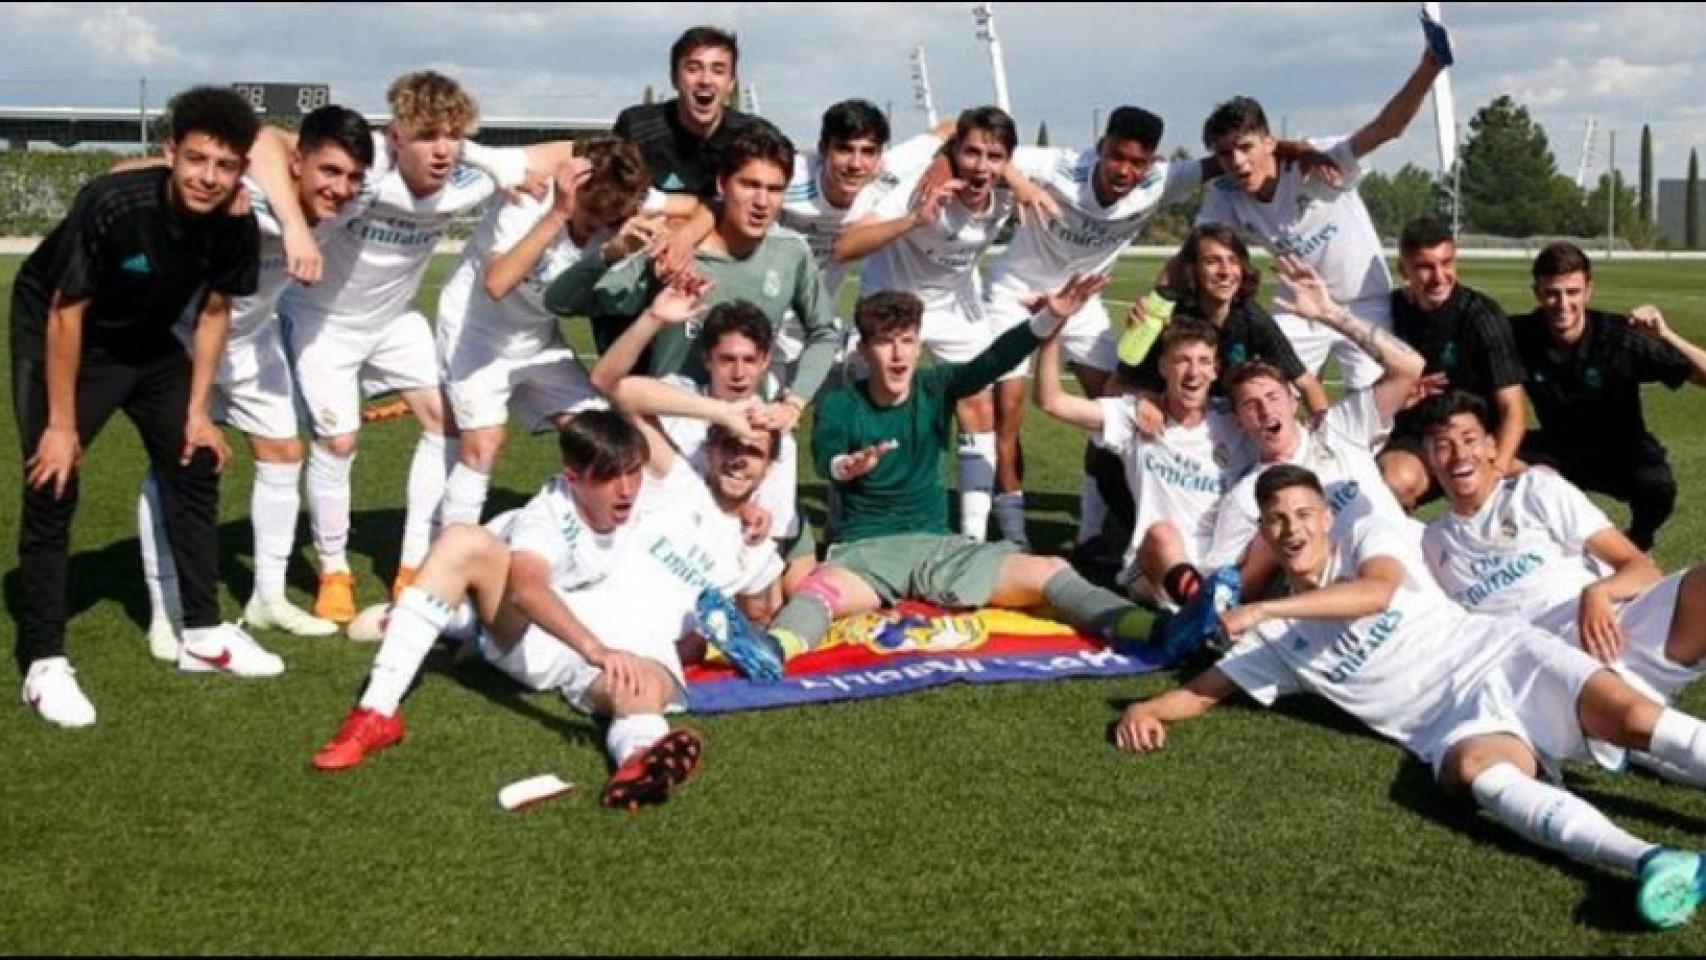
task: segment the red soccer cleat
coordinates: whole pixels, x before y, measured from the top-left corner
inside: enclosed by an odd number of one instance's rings
[[[641,806],[663,803],[675,789],[691,780],[698,770],[704,747],[702,735],[690,728],[681,728],[668,733],[650,747],[631,757],[614,772],[605,787],[601,799],[602,806],[614,809],[625,809],[631,813]]]
[[[400,714],[388,717],[367,708],[358,708],[349,713],[336,735],[313,756],[312,764],[315,769],[328,772],[349,769],[359,765],[370,755],[397,743],[403,739],[405,728]]]

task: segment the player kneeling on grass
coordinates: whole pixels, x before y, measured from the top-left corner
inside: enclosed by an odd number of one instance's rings
[[[478,619],[478,646],[488,660],[533,690],[558,689],[579,709],[610,719],[606,745],[616,769],[603,795],[606,805],[624,807],[661,801],[696,770],[702,748],[701,737],[691,729],[670,730],[664,714],[685,708],[684,679],[675,646],[706,587],[733,596],[768,594],[782,566],[770,547],[750,551],[742,545],[739,521],[724,510],[718,499],[749,494],[757,479],[720,470],[717,497],[673,450],[610,410],[591,410],[577,415],[559,434],[565,468],[522,511],[495,519],[488,528],[454,524],[442,533],[414,581],[393,606],[367,688],[335,737],[312,760],[317,770],[344,770],[403,738],[400,702],[440,634],[468,633]],[[726,426],[750,437],[744,409],[733,407]]]
[[[1210,393],[1218,374],[1218,330],[1205,321],[1177,320],[1165,329],[1158,344],[1159,368],[1166,384],[1161,404],[1165,425],[1154,439],[1145,438],[1137,429],[1137,400],[1129,396],[1096,400],[1071,395],[1061,386],[1059,338],[1050,338],[1041,346],[1034,389],[1037,405],[1050,416],[1087,431],[1100,445],[1122,457],[1128,485],[1135,495],[1136,520],[1120,578],[1138,599],[1161,599],[1177,608],[1197,596],[1203,578],[1198,567],[1210,548],[1217,514],[1226,493],[1256,461],[1255,450],[1223,401],[1210,402]]]
[[[1523,622],[1468,613],[1439,591],[1410,540],[1379,516],[1367,516],[1334,538],[1331,512],[1319,480],[1306,468],[1286,464],[1266,470],[1258,484],[1262,536],[1280,563],[1292,595],[1238,607],[1224,615],[1225,631],[1239,640],[1228,656],[1183,687],[1129,707],[1115,730],[1119,748],[1141,754],[1164,746],[1168,723],[1199,717],[1240,689],[1267,706],[1288,693],[1314,692],[1430,764],[1443,789],[1467,794],[1517,835],[1587,864],[1638,876],[1638,910],[1649,923],[1664,929],[1687,921],[1706,892],[1706,871],[1698,854],[1663,849],[1622,831],[1585,801],[1537,777],[1541,769],[1554,776],[1563,761],[1591,758],[1621,764],[1623,748],[1643,750],[1694,779],[1706,774],[1706,724],[1648,698],[1588,655]]]
[[[1491,411],[1480,398],[1464,391],[1432,399],[1419,412],[1424,455],[1451,508],[1427,526],[1422,548],[1433,575],[1448,595],[1471,611],[1527,621],[1578,646],[1611,667],[1644,692],[1667,703],[1706,668],[1706,566],[1667,576],[1572,483],[1547,468],[1533,468],[1505,478]],[[1667,777],[1677,772],[1657,766]]]
[[[1050,606],[1077,629],[1118,642],[1137,640],[1147,619],[1135,605],[1085,580],[1062,559],[1024,554],[1010,543],[984,543],[949,533],[940,459],[952,431],[955,402],[981,391],[1034,350],[1041,336],[1053,335],[1107,280],[1074,277],[1060,291],[1038,299],[1032,321],[1014,327],[966,364],[942,363],[918,372],[923,304],[914,294],[889,292],[862,299],[854,316],[869,377],[827,393],[816,412],[813,441],[815,462],[826,465],[843,507],[839,537],[824,562],[802,581],[761,642],[725,652],[749,677],[778,679],[782,660],[818,647],[835,618],[857,615],[909,598],[956,608]]]

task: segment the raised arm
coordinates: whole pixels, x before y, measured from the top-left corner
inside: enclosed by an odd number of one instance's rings
[[[1100,435],[1104,425],[1103,408],[1096,400],[1072,395],[1062,385],[1060,356],[1061,350],[1059,335],[1043,340],[1037,352],[1037,364],[1033,379],[1033,399],[1038,408],[1055,419],[1084,430],[1094,435]]]
[[[660,289],[649,305],[600,357],[590,375],[593,387],[606,394],[611,394],[619,382],[628,376],[645,350],[664,326],[686,324],[704,312],[703,297],[711,289],[711,282],[695,274],[682,274],[673,283]]]
[[[1443,69],[1431,51],[1424,51],[1420,62],[1397,93],[1386,104],[1373,120],[1350,137],[1350,148],[1354,156],[1360,159],[1385,143],[1401,136],[1420,108],[1434,80]]]
[[[260,187],[279,225],[286,255],[286,273],[302,284],[312,285],[320,279],[323,264],[320,251],[302,208],[295,181],[290,169],[292,156],[296,148],[296,134],[273,126],[263,125],[249,153],[249,174]]]
[[[1354,315],[1332,300],[1325,283],[1313,267],[1293,256],[1276,258],[1275,267],[1289,287],[1290,297],[1276,297],[1274,308],[1322,323],[1345,336],[1383,367],[1384,373],[1372,388],[1376,407],[1383,422],[1389,422],[1404,405],[1425,368],[1425,361],[1417,352],[1393,335]]]
[[[1631,311],[1629,319],[1632,326],[1678,350],[1688,361],[1692,369],[1689,375],[1689,382],[1699,386],[1706,386],[1706,351],[1677,334],[1669,327],[1658,308],[1651,305],[1642,305]]]

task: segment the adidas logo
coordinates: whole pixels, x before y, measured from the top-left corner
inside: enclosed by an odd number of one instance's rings
[[[121,263],[121,269],[125,272],[142,275],[147,275],[152,272],[149,261],[145,253],[138,253]]]

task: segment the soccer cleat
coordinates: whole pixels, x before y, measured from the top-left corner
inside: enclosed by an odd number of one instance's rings
[[[400,398],[392,400],[384,400],[376,402],[365,407],[362,412],[361,416],[363,423],[376,423],[400,418],[409,414],[410,408],[405,400]]]
[[[1168,659],[1175,662],[1195,652],[1211,640],[1218,640],[1223,632],[1220,616],[1238,604],[1240,597],[1240,580],[1237,568],[1229,566],[1215,570],[1205,578],[1197,592],[1178,613],[1170,617],[1158,618],[1151,636],[1151,644],[1160,647]]]
[[[1670,929],[1687,923],[1706,894],[1706,863],[1700,854],[1673,850],[1661,850],[1646,857],[1641,865],[1637,898],[1638,910],[1644,920],[1657,929]]]
[[[259,629],[276,629],[301,637],[326,637],[335,635],[338,631],[338,624],[330,620],[314,616],[291,603],[284,597],[264,599],[257,595],[251,598],[245,606],[243,621],[248,627]]]
[[[22,700],[36,713],[49,722],[63,728],[77,728],[91,726],[96,722],[96,710],[81,690],[75,678],[75,671],[64,656],[40,659],[31,664],[22,686]]]
[[[340,624],[346,624],[356,616],[354,595],[353,576],[350,572],[334,573],[321,573],[319,580],[319,587],[313,610],[314,616]]]
[[[1451,67],[1454,62],[1454,54],[1449,33],[1446,27],[1423,11],[1420,16],[1427,46],[1436,61],[1443,67]]]
[[[782,654],[767,638],[759,635],[739,609],[714,587],[705,587],[695,603],[695,619],[699,633],[746,677],[756,682],[771,683],[780,681],[784,671]]]
[[[173,662],[177,660],[181,639],[182,626],[164,616],[156,615],[151,620],[148,630],[148,638],[150,654],[154,659],[164,662]]]
[[[313,756],[311,763],[314,768],[321,771],[340,771],[358,766],[370,755],[400,742],[404,738],[405,728],[400,714],[385,716],[371,709],[359,707],[350,712],[334,737]]]
[[[270,677],[282,674],[285,670],[285,665],[281,658],[260,646],[242,627],[235,624],[222,624],[215,628],[215,635],[199,643],[188,639],[180,646],[177,662],[178,670],[187,673],[204,673],[219,672],[241,677]]]
[[[402,594],[414,581],[418,571],[416,567],[404,565],[399,567],[391,587],[391,598],[394,603],[400,599]]]
[[[667,800],[671,793],[694,777],[700,764],[704,746],[703,737],[692,728],[680,728],[672,731],[644,750],[633,755],[614,772],[603,790],[600,803],[607,808],[634,811],[640,806],[660,804]]]

